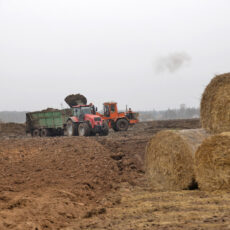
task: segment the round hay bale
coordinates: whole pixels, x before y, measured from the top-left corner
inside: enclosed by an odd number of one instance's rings
[[[202,190],[210,191],[219,190],[230,190],[230,132],[214,135],[206,139],[200,146],[195,154],[195,173],[199,188]]]
[[[86,97],[80,94],[71,94],[73,95],[69,95],[65,98],[65,102],[71,107],[78,105],[85,105],[87,104],[87,100]]]
[[[162,131],[156,134],[149,142],[146,147],[145,156],[145,163],[146,173],[149,183],[153,188],[161,190],[173,190],[190,189],[196,186],[194,170],[194,158],[195,152],[198,147],[204,139],[208,134],[202,129],[193,129],[189,130],[184,130],[174,131],[172,130]]]
[[[202,96],[201,105],[201,119],[202,127],[212,133],[218,133],[230,131],[230,73],[226,73],[226,74],[219,75],[213,78],[206,88]]]

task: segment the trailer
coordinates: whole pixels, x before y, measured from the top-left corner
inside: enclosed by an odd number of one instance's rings
[[[108,135],[109,131],[108,124],[99,116],[94,113],[96,113],[94,107],[90,105],[78,105],[80,106],[75,106],[70,109],[57,110],[53,109],[49,109],[44,111],[32,112],[26,114],[26,132],[31,134],[34,137],[42,136],[41,137],[61,135],[67,134],[69,136],[89,136],[98,134],[101,135]]]
[[[62,110],[54,110],[40,111],[28,113],[26,115],[26,132],[31,134],[31,135],[35,137],[38,136],[43,136],[64,135],[64,128],[66,123],[68,119],[72,114],[72,113],[71,109],[66,109]]]

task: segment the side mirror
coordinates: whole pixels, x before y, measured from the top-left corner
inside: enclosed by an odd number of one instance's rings
[[[98,109],[98,108],[96,107],[95,109],[97,113]]]

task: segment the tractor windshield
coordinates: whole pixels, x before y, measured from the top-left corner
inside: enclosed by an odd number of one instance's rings
[[[81,107],[81,112],[84,114],[92,114],[92,112],[91,107]]]
[[[75,108],[75,116],[80,117],[81,113],[83,115],[88,114],[92,114],[92,110],[91,107],[78,107],[80,108]]]

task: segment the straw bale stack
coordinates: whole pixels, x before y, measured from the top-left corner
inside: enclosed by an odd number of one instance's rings
[[[161,190],[173,190],[188,189],[193,187],[197,184],[194,179],[195,178],[194,169],[194,160],[195,152],[201,143],[208,135],[203,129],[192,129],[188,130],[173,131],[173,130],[162,131],[153,136],[149,142],[146,147],[145,156],[145,161],[146,173],[149,183],[153,188]]]
[[[206,129],[208,131],[212,133],[217,133],[226,132],[230,131],[230,73],[226,73],[226,74],[219,75],[213,78],[206,88],[203,94],[201,102],[201,119],[202,127]]]
[[[218,134],[214,135],[206,139],[200,146],[195,154],[195,173],[199,188],[202,190],[212,191],[215,190],[230,190],[230,132],[224,132],[226,133]]]

